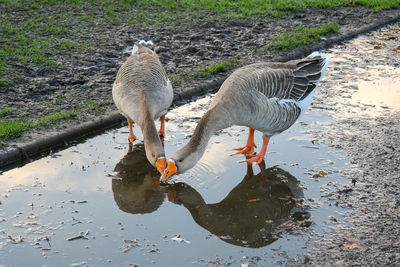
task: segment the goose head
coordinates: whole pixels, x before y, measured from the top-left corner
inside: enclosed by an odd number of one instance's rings
[[[178,151],[169,159],[167,163],[167,167],[163,173],[162,174],[161,178],[164,182],[171,178],[172,176],[183,173],[194,166],[200,158],[202,154],[198,152],[200,151],[190,151],[187,146],[182,149]]]
[[[162,146],[161,142],[152,142],[148,140],[144,139],[145,146],[145,150],[146,156],[148,160],[153,166],[157,168],[158,171],[162,174],[163,174],[165,169],[166,169],[166,159],[164,151],[164,149]]]
[[[161,178],[164,182],[166,181],[173,176],[178,174],[179,173],[177,164],[176,164],[175,160],[171,159],[169,159],[167,165],[168,163],[167,167],[162,174]]]
[[[156,167],[158,171],[162,174],[163,174],[166,168],[166,157],[162,155],[161,155],[156,158]]]
[[[166,158],[164,154],[155,154],[154,152],[146,151],[146,156],[148,160],[153,166],[157,168],[158,171],[162,174],[163,174],[166,168],[167,163]]]

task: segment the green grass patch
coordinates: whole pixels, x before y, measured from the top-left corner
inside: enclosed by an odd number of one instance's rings
[[[76,116],[76,114],[75,110],[74,110],[66,112],[67,111],[61,111],[54,114],[43,116],[41,116],[36,124],[37,127],[46,126],[53,124],[62,119],[65,119]]]
[[[10,108],[8,108],[0,110],[0,118],[9,114],[13,112],[14,111]]]
[[[20,136],[21,136],[22,132],[28,129],[33,127],[34,125],[32,122],[19,120],[12,120],[10,121],[0,120],[0,147],[6,140],[16,138]]]
[[[205,77],[210,77],[215,74],[229,71],[235,68],[240,61],[238,60],[240,59],[233,59],[229,60],[214,64],[209,66],[203,67],[201,67],[195,71],[195,76]]]
[[[61,111],[54,114],[39,117],[38,121],[26,120],[4,120],[0,119],[0,147],[4,146],[7,140],[20,137],[24,131],[34,128],[39,128],[53,124],[60,120],[70,118],[76,116],[75,110],[70,111]],[[5,112],[2,114],[10,113],[13,111],[10,109],[6,109],[4,110],[0,110],[0,112]]]
[[[325,36],[330,33],[336,32],[339,30],[339,26],[335,23],[328,23],[330,24],[325,24],[318,27],[312,28],[305,27],[302,25],[297,26],[295,29],[296,30],[284,32],[278,35],[273,38],[271,43],[267,45],[267,48],[270,47],[277,50],[287,50],[303,46],[307,44],[311,44],[319,41]]]
[[[97,101],[93,101],[85,102],[81,104],[81,108],[83,108],[87,107],[91,110],[98,111],[101,107],[109,105],[114,103],[112,99],[105,99],[107,100]]]
[[[212,65],[199,67],[193,70],[178,70],[178,72],[174,74],[169,75],[169,78],[174,86],[178,86],[183,81],[188,81],[198,77],[207,78],[212,76],[218,73],[221,73],[229,71],[237,67],[240,61],[240,60],[236,58],[232,58]]]
[[[235,0],[237,1],[223,0],[218,1],[212,0],[141,0],[135,1],[137,7],[144,11],[156,9],[163,12],[154,12],[160,15],[158,18],[165,17],[165,13],[170,13],[176,11],[181,13],[196,13],[196,11],[210,11],[216,14],[217,17],[232,18],[253,18],[258,16],[267,17],[265,16],[280,17],[292,11],[298,11],[309,8],[330,8],[340,6],[365,6],[371,8],[376,11],[393,8],[398,8],[400,5],[400,0],[358,0],[354,1],[348,0],[332,0],[328,1],[324,0],[272,0],[268,1],[254,0]],[[195,16],[194,14],[190,16]]]

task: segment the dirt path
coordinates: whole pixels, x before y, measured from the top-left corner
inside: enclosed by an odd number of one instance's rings
[[[345,220],[337,219],[335,214],[331,214],[336,227],[324,229],[326,234],[315,236],[315,244],[310,255],[305,257],[303,263],[319,266],[400,266],[400,260],[400,131],[400,105],[392,99],[400,99],[400,73],[399,68],[400,54],[397,50],[400,38],[400,23],[393,25],[360,37],[328,51],[333,58],[328,79],[338,80],[335,90],[320,90],[316,96],[313,106],[325,108],[335,121],[322,131],[314,132],[318,140],[337,148],[351,158],[351,164],[341,174],[349,180],[346,184],[329,184],[329,192],[321,193],[331,204],[346,208]]]

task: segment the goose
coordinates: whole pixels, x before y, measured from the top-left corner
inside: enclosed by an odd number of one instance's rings
[[[173,175],[184,172],[194,166],[204,153],[208,142],[212,135],[220,130],[236,125],[249,127],[249,133],[246,145],[236,149],[238,154],[244,154],[249,156],[244,162],[259,164],[264,159],[269,141],[271,137],[284,131],[294,124],[299,117],[310,105],[317,85],[323,76],[330,60],[318,52],[314,52],[306,58],[283,63],[279,62],[266,62],[256,63],[242,67],[233,72],[223,83],[214,98],[208,110],[198,123],[190,140],[186,145],[174,153],[168,161],[167,167],[160,179],[165,182]],[[263,136],[263,143],[259,153],[253,155],[255,146],[254,135],[255,130],[262,132]]]
[[[129,127],[129,135],[128,140],[130,144],[137,139],[133,132],[132,126],[134,122],[141,128],[143,135],[146,156],[149,162],[162,174],[166,167],[166,161],[164,149],[161,139],[165,137],[165,115],[173,100],[173,91],[171,83],[157,55],[152,49],[154,46],[152,42],[143,40],[134,45],[131,55],[118,70],[112,91],[113,101],[120,112],[127,118]],[[161,123],[159,131],[157,131],[154,120],[160,118]]]

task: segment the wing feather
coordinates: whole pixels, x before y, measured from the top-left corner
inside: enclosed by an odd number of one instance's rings
[[[246,66],[236,71],[233,75],[233,77],[238,76],[242,77],[240,87],[259,91],[269,98],[275,97],[281,99],[294,100],[298,101],[304,99],[313,91],[323,75],[329,60],[317,54],[312,57],[286,63],[258,63]]]

